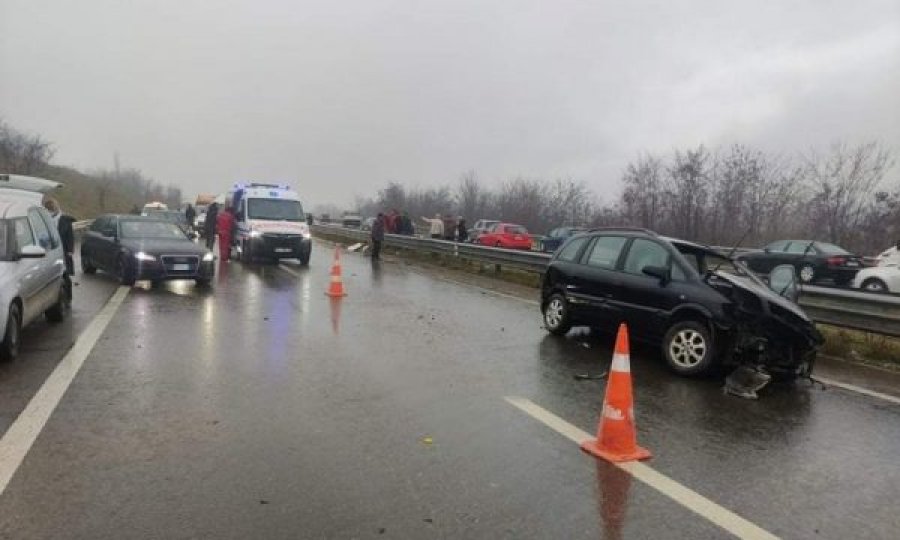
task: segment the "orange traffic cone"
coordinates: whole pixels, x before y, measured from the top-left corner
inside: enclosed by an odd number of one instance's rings
[[[630,461],[651,458],[651,452],[637,445],[633,408],[632,384],[630,370],[628,331],[624,322],[619,328],[611,367],[598,428],[597,439],[582,443],[580,448],[593,455],[612,462]]]
[[[346,296],[343,287],[341,274],[340,253],[340,248],[336,246],[335,251],[334,260],[331,272],[330,283],[329,289],[327,290],[325,294],[333,298],[337,298]]]

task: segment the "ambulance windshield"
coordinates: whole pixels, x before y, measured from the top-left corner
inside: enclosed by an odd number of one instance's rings
[[[250,198],[247,202],[248,204],[248,218],[252,219],[282,221],[304,221],[305,219],[301,203],[298,201],[279,199]]]

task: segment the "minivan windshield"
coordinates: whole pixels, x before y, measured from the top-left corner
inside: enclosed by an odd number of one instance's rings
[[[273,199],[251,198],[247,200],[248,206],[248,218],[253,219],[283,221],[304,221],[305,217],[301,203],[297,201],[282,199]]]
[[[723,273],[742,278],[748,279],[756,284],[765,288],[766,286],[760,279],[741,262],[726,257],[709,251],[700,249],[693,246],[675,244],[675,246],[688,262],[701,276],[705,276],[710,272]]]

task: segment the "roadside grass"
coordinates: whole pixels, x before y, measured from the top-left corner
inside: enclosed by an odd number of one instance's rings
[[[900,339],[887,336],[820,324],[818,326],[825,339],[825,344],[821,353],[854,362],[865,364],[893,371],[900,372]]]

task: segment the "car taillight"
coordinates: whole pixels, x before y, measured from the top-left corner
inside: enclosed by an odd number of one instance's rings
[[[838,256],[834,256],[836,257],[829,257],[827,260],[827,264],[830,266],[839,266],[845,264],[846,260],[847,260],[846,257]]]

